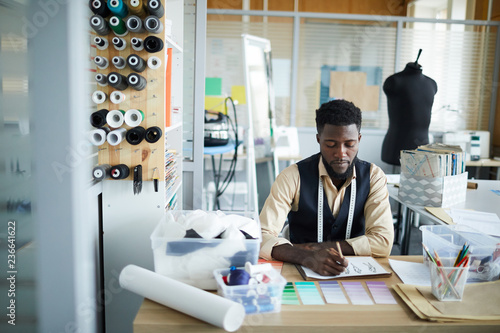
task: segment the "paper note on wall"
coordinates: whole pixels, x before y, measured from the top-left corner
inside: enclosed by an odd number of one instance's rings
[[[205,80],[205,95],[208,96],[221,96],[222,94],[222,78],[212,77],[214,78],[208,77]]]
[[[330,97],[337,99],[344,99],[352,102],[363,111],[377,111],[379,107],[379,86],[367,86],[367,75],[365,72],[353,71],[330,71],[330,89],[329,93]]]
[[[231,96],[233,100],[234,101],[238,101],[238,104],[246,104],[246,97],[245,86],[232,86],[231,89]]]
[[[225,113],[224,106],[224,102],[225,98],[221,97],[217,97],[205,96],[205,110],[215,111]]]

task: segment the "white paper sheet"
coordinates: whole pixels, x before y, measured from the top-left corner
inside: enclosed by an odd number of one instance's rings
[[[303,266],[302,267],[307,277],[317,279],[332,279],[345,277],[358,276],[364,276],[385,274],[389,273],[378,263],[371,257],[348,257],[349,264],[345,271],[339,275],[335,276],[324,276],[316,273],[310,269]]]
[[[431,286],[430,276],[430,272],[428,267],[423,263],[407,262],[405,261],[389,259],[389,262],[392,269],[405,284],[415,285],[422,286]]]

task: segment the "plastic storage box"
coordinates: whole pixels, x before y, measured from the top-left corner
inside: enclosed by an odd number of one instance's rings
[[[253,212],[224,212],[225,216],[235,214],[249,218],[255,221],[259,239],[223,239],[215,238],[211,239],[199,238],[180,238],[175,236],[176,232],[175,228],[169,227],[161,221],[150,236],[154,259],[154,268],[157,273],[205,290],[217,290],[217,285],[213,273],[214,269],[236,266],[243,266],[247,262],[257,264],[260,247],[260,225],[257,214]],[[187,215],[193,211],[176,211],[172,213],[176,221],[182,216]]]
[[[435,250],[441,259],[455,259],[465,243],[470,245],[468,253],[471,255],[469,265],[469,274],[467,282],[473,282],[490,281],[498,279],[500,275],[500,239],[496,239],[486,234],[464,225],[428,225],[420,227],[423,243],[427,246],[432,255]],[[424,249],[423,252],[424,262],[429,265],[429,261]]]
[[[264,283],[243,285],[229,286],[224,283],[223,277],[228,275],[231,269],[227,268],[225,269],[217,269],[213,272],[217,285],[218,294],[233,301],[243,304],[244,307],[247,314],[268,313],[281,311],[281,301],[284,288],[287,282],[285,278],[274,268],[265,273],[270,279],[269,283]]]

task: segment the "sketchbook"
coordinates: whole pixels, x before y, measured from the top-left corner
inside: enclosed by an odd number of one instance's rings
[[[376,277],[389,276],[393,273],[387,271],[372,257],[357,257],[348,257],[349,262],[348,266],[344,272],[338,275],[333,276],[324,276],[314,272],[310,269],[300,265],[296,265],[299,272],[305,280],[323,280],[327,279],[348,278],[352,278],[368,276]]]

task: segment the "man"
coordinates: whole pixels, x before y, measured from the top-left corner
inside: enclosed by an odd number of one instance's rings
[[[344,271],[348,264],[343,255],[353,255],[383,257],[389,256],[392,247],[394,232],[385,175],[379,167],[357,158],[361,136],[360,131],[362,118],[360,109],[350,102],[343,100],[334,100],[323,104],[316,112],[317,140],[320,146],[320,152],[287,168],[280,173],[273,185],[260,215],[262,230],[262,240],[260,256],[269,260],[273,259],[303,265],[322,275],[337,275]],[[290,240],[278,237],[288,216]],[[337,249],[337,241],[340,246],[340,254]]]

